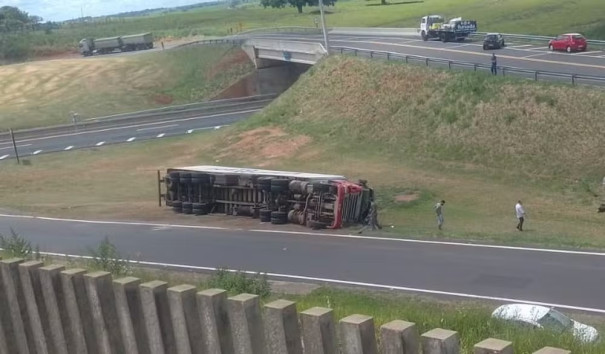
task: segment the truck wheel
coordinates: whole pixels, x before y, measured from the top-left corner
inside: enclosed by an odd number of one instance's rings
[[[423,41],[427,41],[428,39],[428,37],[425,31],[423,31],[422,30],[421,35]]]
[[[288,214],[285,212],[280,212],[276,211],[271,213],[271,223],[274,224],[286,224],[288,220]]]
[[[260,209],[259,213],[259,217],[261,222],[270,222],[271,220],[271,214],[272,214],[271,210],[267,209]]]

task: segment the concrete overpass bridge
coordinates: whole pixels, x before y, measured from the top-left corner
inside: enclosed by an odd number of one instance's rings
[[[242,45],[243,49],[254,63],[257,69],[280,66],[290,63],[307,65],[313,65],[322,58],[328,54],[323,45],[319,43],[266,39],[248,39]]]

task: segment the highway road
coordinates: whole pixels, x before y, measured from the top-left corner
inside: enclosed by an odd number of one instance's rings
[[[384,288],[392,288],[414,292],[503,301],[527,301],[544,303],[559,307],[605,314],[605,253],[587,253],[568,251],[558,251],[406,240],[387,239],[326,233],[298,232],[280,232],[278,226],[271,230],[233,230],[194,226],[113,222],[91,222],[4,216],[0,217],[0,233],[6,234],[12,228],[45,251],[60,253],[86,255],[88,247],[94,247],[106,236],[124,253],[143,261],[211,268],[221,267],[281,274],[280,278],[324,281]]]
[[[590,49],[585,52],[574,53],[556,52],[549,51],[546,43],[542,45],[508,41],[505,48],[497,50],[483,50],[481,41],[450,42],[446,43],[438,41],[424,41],[419,37],[368,36],[356,35],[330,35],[330,47],[347,47],[361,49],[393,52],[403,54],[489,65],[492,53],[496,53],[498,60],[498,65],[531,70],[558,72],[562,73],[605,77],[605,49]],[[256,38],[279,39],[293,41],[314,42],[323,43],[323,36],[314,34],[285,34],[254,34],[249,37]]]
[[[97,124],[101,127],[94,126],[85,128],[72,127],[40,136],[17,138],[16,143],[19,156],[25,158],[41,154],[56,152],[63,152],[85,148],[95,148],[113,144],[130,143],[146,140],[163,138],[180,135],[191,134],[206,130],[219,129],[251,116],[272,101],[272,98],[267,98],[231,104],[226,104],[218,108],[213,108],[211,113],[199,114],[177,111],[154,117],[144,117],[117,121],[109,124]],[[9,139],[0,140],[0,162],[15,158],[14,147]]]

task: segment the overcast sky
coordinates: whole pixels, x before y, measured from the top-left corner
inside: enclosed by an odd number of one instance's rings
[[[40,16],[46,21],[59,21],[81,17],[81,10],[85,16],[98,16],[114,14],[124,12],[165,7],[166,8],[193,4],[207,1],[209,0],[107,0],[0,0],[0,6],[13,6],[25,11],[32,15]]]

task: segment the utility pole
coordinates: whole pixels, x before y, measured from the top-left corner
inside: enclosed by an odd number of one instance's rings
[[[20,164],[20,161],[17,148],[15,139],[14,134],[12,129],[9,129],[13,145],[14,149],[14,150],[18,164]]]
[[[321,17],[323,35],[325,48],[329,56],[329,45],[328,36],[326,28],[325,18],[324,13],[324,9],[323,0],[319,0],[320,13]]]

